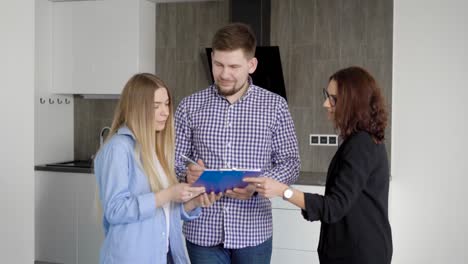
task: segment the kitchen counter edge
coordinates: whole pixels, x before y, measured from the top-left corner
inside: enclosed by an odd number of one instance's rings
[[[301,171],[298,180],[293,185],[306,185],[325,186],[326,178],[326,172],[319,172]],[[91,174],[94,172],[92,168],[88,168],[66,167],[60,167],[41,165],[37,165],[33,168],[38,171],[66,172],[71,173],[87,173]]]

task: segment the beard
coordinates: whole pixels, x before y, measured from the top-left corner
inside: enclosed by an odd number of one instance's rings
[[[226,97],[227,96],[231,96],[237,93],[245,87],[246,83],[237,87],[236,86],[237,83],[234,83],[231,87],[225,88],[227,87],[221,88],[217,83],[217,89],[219,94]]]

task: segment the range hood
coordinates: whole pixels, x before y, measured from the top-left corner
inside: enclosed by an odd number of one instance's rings
[[[255,33],[257,41],[257,46],[270,46],[270,32],[271,4],[271,0],[230,0],[230,22],[241,22],[250,25]]]
[[[271,0],[230,0],[230,22],[241,22],[247,24],[253,29],[257,41],[257,45],[255,57],[258,59],[259,63],[255,72],[251,76],[255,84],[279,95],[287,99],[280,54],[280,50],[278,46],[270,46],[270,38]],[[211,48],[206,48],[206,52],[209,69],[211,74]],[[213,76],[210,74],[212,82]]]

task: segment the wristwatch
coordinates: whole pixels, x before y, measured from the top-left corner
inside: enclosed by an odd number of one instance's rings
[[[285,200],[289,200],[293,195],[293,191],[292,189],[288,187],[288,188],[283,191],[283,199]]]

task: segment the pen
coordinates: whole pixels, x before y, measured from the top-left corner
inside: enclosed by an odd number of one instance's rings
[[[181,154],[181,157],[187,161],[199,167],[199,168],[206,169],[203,167],[199,165],[201,164],[199,164],[193,160],[184,155]]]

